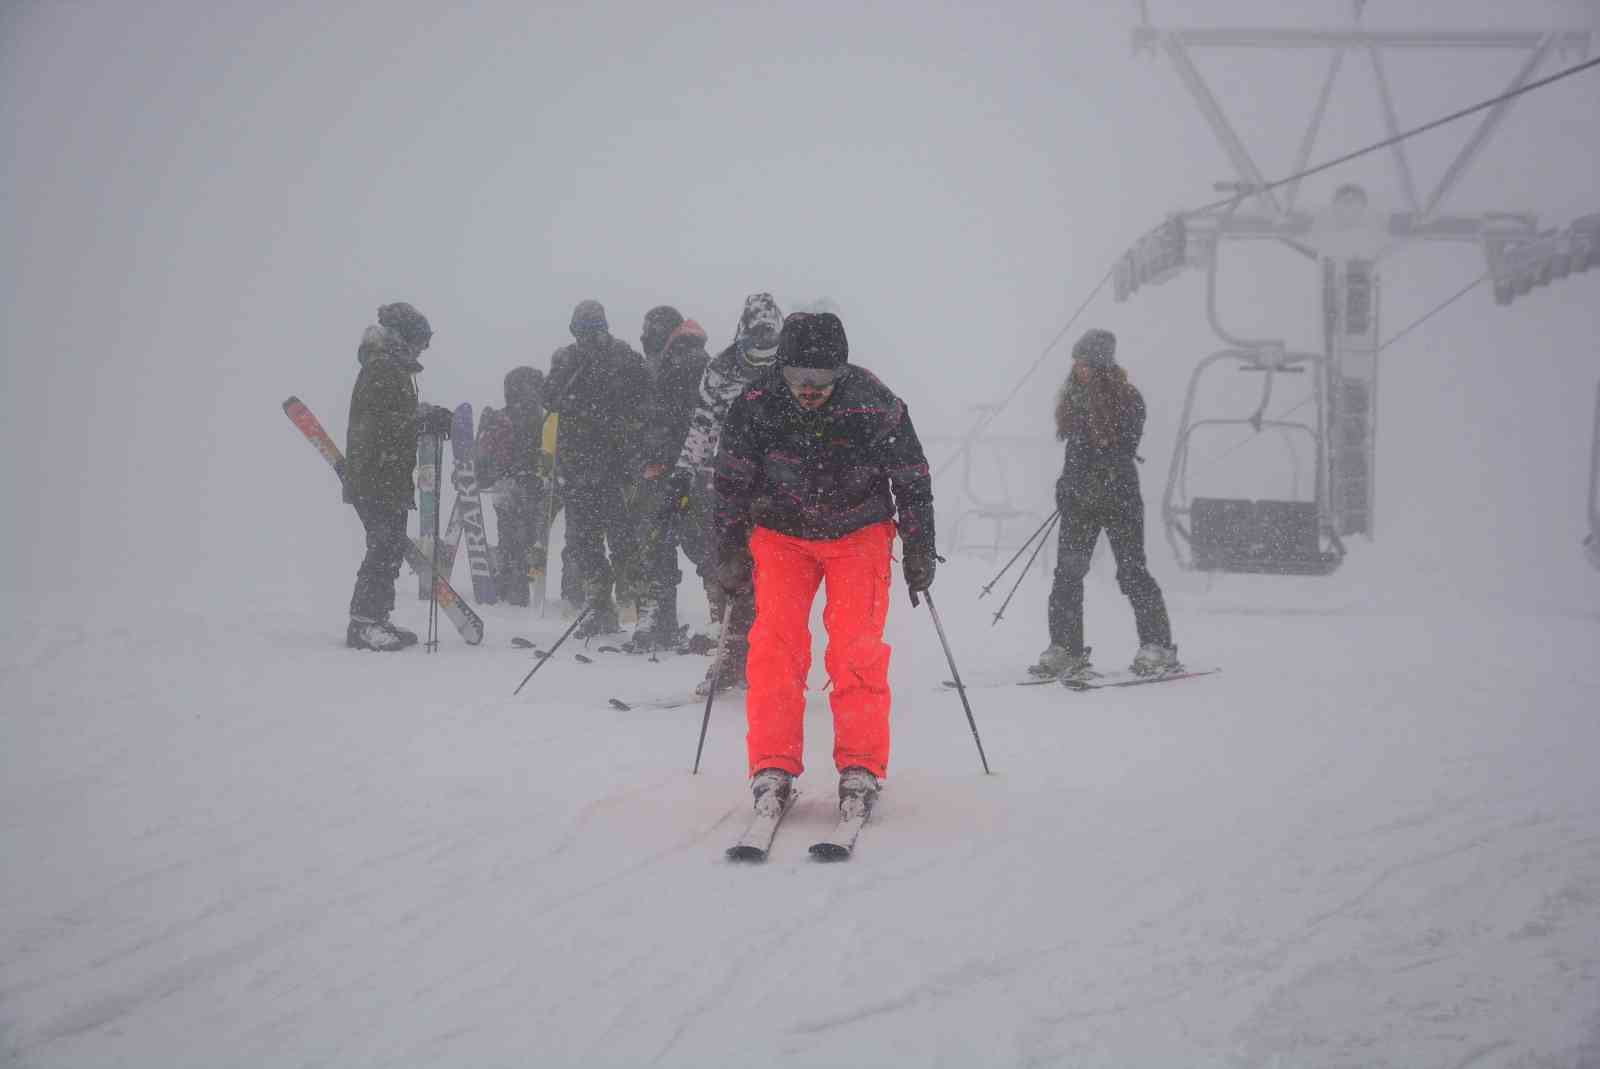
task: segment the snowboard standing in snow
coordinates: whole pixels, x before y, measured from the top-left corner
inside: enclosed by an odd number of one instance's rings
[[[475,600],[481,604],[495,604],[498,599],[479,494],[475,466],[473,411],[470,404],[462,403],[455,411],[451,434],[453,467],[452,480],[461,510],[462,536],[466,544]]]
[[[295,425],[331,466],[343,482],[345,475],[345,458],[312,412],[296,397],[290,397],[283,404],[284,411]],[[435,578],[434,589],[440,607],[469,645],[481,644],[484,633],[484,623],[442,576]],[[430,568],[430,562],[418,546],[407,538],[405,560],[416,573],[425,574]]]

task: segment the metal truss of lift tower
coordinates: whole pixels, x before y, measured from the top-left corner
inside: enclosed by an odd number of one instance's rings
[[[1554,55],[1587,54],[1587,30],[1371,30],[1360,27],[1358,3],[1349,24],[1337,29],[1159,28],[1147,23],[1134,30],[1135,50],[1166,56],[1211,128],[1236,173],[1217,188],[1233,196],[1211,209],[1170,217],[1144,236],[1119,260],[1113,277],[1118,302],[1191,266],[1205,269],[1208,319],[1225,346],[1201,361],[1190,381],[1161,511],[1167,536],[1183,566],[1208,571],[1327,575],[1344,557],[1343,536],[1374,533],[1381,258],[1410,244],[1450,242],[1481,248],[1500,304],[1565,274],[1600,265],[1600,216],[1586,216],[1562,231],[1539,231],[1535,214],[1525,212],[1449,213],[1445,203],[1504,123],[1513,103]],[[1353,56],[1365,56],[1387,130],[1388,153],[1403,200],[1403,209],[1385,215],[1369,209],[1364,189],[1346,182],[1326,204],[1303,207],[1299,178],[1269,183],[1193,60],[1200,51],[1245,49],[1328,54],[1321,85],[1298,146],[1293,176],[1306,172],[1343,67]],[[1504,94],[1480,113],[1471,134],[1431,189],[1419,187],[1398,122],[1388,75],[1390,61],[1420,51],[1521,53],[1524,57]],[[1315,265],[1321,297],[1321,352],[1294,352],[1281,341],[1244,338],[1224,327],[1217,314],[1218,249],[1229,241],[1269,241],[1295,249]],[[1194,431],[1223,424],[1241,424],[1313,443],[1316,461],[1312,500],[1278,501],[1191,497],[1188,488],[1189,442]],[[1193,420],[1196,391],[1204,372],[1220,364],[1263,375],[1260,404],[1249,418]],[[1310,373],[1315,414],[1302,422],[1264,418],[1276,375]]]

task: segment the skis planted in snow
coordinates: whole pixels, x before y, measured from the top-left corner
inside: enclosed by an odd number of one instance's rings
[[[481,604],[495,604],[498,599],[493,573],[475,469],[473,410],[469,403],[463,403],[455,409],[451,432],[453,468],[452,479],[461,511],[462,535],[466,546],[475,600]]]
[[[300,399],[292,396],[282,403],[285,413],[334,470],[342,482],[344,478],[345,458],[313,413]],[[441,575],[434,578],[434,591],[439,606],[469,645],[481,644],[484,633],[483,621],[463,600]],[[420,575],[431,572],[431,561],[411,539],[405,539],[405,559],[409,566]]]

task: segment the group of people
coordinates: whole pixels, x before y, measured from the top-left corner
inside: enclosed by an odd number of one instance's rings
[[[653,307],[643,320],[640,354],[614,335],[600,302],[582,300],[570,319],[573,341],[554,352],[547,372],[520,366],[505,376],[506,410],[485,421],[483,436],[494,465],[504,589],[513,603],[528,603],[526,564],[540,552],[555,507],[566,510],[562,595],[583,611],[578,635],[620,633],[619,599],[633,600],[639,618],[623,648],[640,653],[688,645],[677,618],[680,550],[696,566],[722,646],[699,691],[746,686],[747,754],[754,791],[786,799],[802,769],[802,724],[811,654],[810,613],[819,586],[826,586],[827,667],[841,792],[871,805],[889,762],[889,647],[884,643],[894,539],[899,536],[901,572],[914,603],[934,582],[937,565],[931,474],[906,404],[869,370],[852,363],[844,324],[832,311],[783,313],[770,293],[747,296],[731,343],[712,358],[704,328],[669,305]],[[1140,646],[1132,668],[1144,674],[1176,670],[1177,662],[1163,595],[1146,567],[1136,454],[1146,416],[1143,400],[1115,359],[1115,337],[1096,329],[1076,343],[1071,373],[1057,397],[1056,430],[1066,453],[1057,489],[1060,551],[1048,612],[1050,644],[1029,671],[1044,676],[1082,676],[1092,672],[1083,626],[1083,581],[1100,530],[1109,534],[1120,586],[1133,605]],[[351,600],[347,644],[360,649],[391,650],[414,644],[417,636],[393,624],[394,585],[404,553],[418,435],[450,433],[451,411],[419,402],[413,379],[432,337],[431,325],[413,305],[384,304],[357,351],[361,367],[351,402],[344,490],[366,530],[366,551]],[[554,443],[546,436],[546,413],[557,416]]]

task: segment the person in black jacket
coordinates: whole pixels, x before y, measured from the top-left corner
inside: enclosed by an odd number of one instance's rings
[[[660,344],[653,360],[647,357],[651,376],[642,439],[640,483],[634,502],[639,550],[638,623],[625,649],[640,653],[678,646],[680,640],[676,602],[682,575],[677,556],[680,542],[691,561],[699,565],[705,553],[704,518],[682,507],[669,478],[688,432],[689,422],[699,402],[699,384],[709,359],[704,329],[693,319],[681,321]]]
[[[755,587],[756,617],[748,642],[747,763],[758,802],[769,791],[789,792],[802,766],[805,691],[811,659],[810,612],[819,584],[826,583],[827,666],[835,731],[834,762],[840,773],[841,802],[853,795],[869,807],[887,770],[890,744],[889,647],[882,641],[889,600],[891,546],[897,530],[903,544],[903,572],[914,603],[932,584],[935,568],[933,504],[928,465],[905,404],[868,370],[848,364],[848,341],[837,315],[791,314],[779,335],[778,372],[761,379],[734,401],[722,431],[715,469],[718,580],[731,595]]]
[[[1116,562],[1118,585],[1132,604],[1140,647],[1131,667],[1134,672],[1145,676],[1179,669],[1163,594],[1147,567],[1144,540],[1144,509],[1135,455],[1143,433],[1146,411],[1142,397],[1115,361],[1116,336],[1105,330],[1090,330],[1074,345],[1072,370],[1058,397],[1056,412],[1057,436],[1064,444],[1064,465],[1055,490],[1060,519],[1057,566],[1047,608],[1050,643],[1029,671],[1036,676],[1081,678],[1091,674],[1090,649],[1084,645],[1083,584],[1099,534],[1104,529]]]
[[[544,389],[546,408],[560,414],[556,473],[567,525],[567,550],[582,580],[584,601],[591,611],[576,632],[581,638],[621,631],[612,587],[624,584],[636,563],[636,546],[624,500],[624,489],[635,466],[638,428],[647,379],[642,357],[610,333],[604,309],[597,300],[584,300],[575,307],[570,328],[576,342],[554,353]]]
[[[423,370],[418,357],[430,344],[433,330],[424,316],[408,302],[383,305],[378,311],[378,324],[365,330],[357,353],[361,368],[352,392],[347,434],[343,492],[345,500],[354,506],[365,528],[365,555],[358,571],[349,609],[347,644],[351,648],[388,651],[415,644],[418,636],[393,624],[389,618],[394,605],[394,585],[405,553],[407,512],[415,506],[414,467],[419,433],[450,435],[452,413],[447,409],[420,405],[412,376]]]

